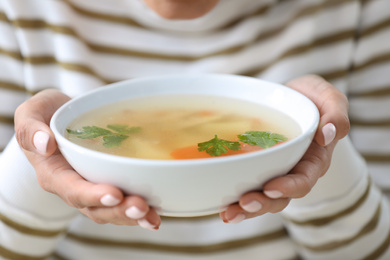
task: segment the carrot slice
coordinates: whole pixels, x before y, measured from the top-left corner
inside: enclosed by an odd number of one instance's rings
[[[199,151],[197,146],[187,146],[189,147],[185,147],[174,150],[171,154],[172,157],[177,160],[184,159],[191,159],[210,158],[215,158],[215,157],[208,154],[207,152],[203,151]],[[262,150],[263,148],[260,147],[255,145],[250,145],[245,143],[241,143],[241,149],[236,151],[230,150],[226,153],[219,156],[217,157],[224,156],[228,156],[246,153]]]
[[[179,148],[173,151],[171,154],[172,157],[177,160],[184,159],[193,159],[205,158],[209,158],[213,157],[206,152],[204,151],[199,151],[197,146],[189,146],[187,147]]]

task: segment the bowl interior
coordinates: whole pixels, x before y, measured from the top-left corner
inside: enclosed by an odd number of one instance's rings
[[[63,136],[68,125],[72,121],[80,115],[92,109],[125,99],[153,96],[160,96],[177,94],[182,95],[201,95],[225,97],[239,99],[263,105],[277,110],[290,117],[297,122],[301,129],[302,135],[313,132],[317,127],[319,118],[317,108],[308,98],[297,92],[281,85],[247,77],[230,75],[212,74],[205,74],[201,75],[182,75],[160,76],[128,80],[116,83],[103,87],[79,97],[73,99],[60,108],[52,117],[51,127],[57,138],[65,139]],[[67,140],[61,140],[61,142],[67,142]]]

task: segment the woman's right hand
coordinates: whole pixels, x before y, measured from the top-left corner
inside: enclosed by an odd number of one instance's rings
[[[49,126],[50,120],[55,111],[71,98],[56,90],[44,90],[25,102],[17,108],[15,115],[15,131],[18,142],[30,162],[36,171],[38,181],[41,187],[48,192],[56,194],[69,205],[78,209],[85,215],[97,223],[103,224],[108,223],[120,225],[138,225],[150,230],[157,230],[161,223],[160,217],[153,208],[149,207],[145,200],[139,196],[131,195],[125,196],[120,189],[110,185],[91,183],[82,178],[67,162],[58,149],[54,136]]]

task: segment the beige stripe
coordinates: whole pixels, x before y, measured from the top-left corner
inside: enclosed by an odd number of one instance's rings
[[[338,79],[346,76],[349,72],[349,70],[347,69],[339,69],[341,70],[337,70],[325,72],[321,72],[315,73],[315,72],[313,73],[321,76],[328,81],[330,81]]]
[[[360,198],[358,198],[356,202],[347,208],[337,213],[330,216],[303,221],[296,220],[289,218],[285,218],[290,222],[291,222],[296,225],[305,226],[323,226],[328,224],[331,222],[348,215],[350,214],[360,207],[366,200],[370,192],[371,188],[371,178],[368,183],[365,191]]]
[[[52,256],[53,260],[70,260],[57,252],[55,252]]]
[[[390,62],[390,52],[388,53],[382,53],[375,57],[373,57],[369,60],[361,64],[357,65],[356,64],[353,68],[352,66],[352,71],[359,71],[367,68],[368,67],[379,64],[384,63]]]
[[[217,55],[232,53],[239,51],[245,47],[241,46],[235,47],[211,54],[198,57],[190,57],[158,55],[151,53],[146,53],[106,46],[88,43],[81,39],[73,29],[61,26],[57,26],[46,24],[46,22],[38,20],[27,20],[19,19],[14,22],[17,25],[24,28],[39,28],[46,27],[58,33],[65,33],[77,37],[88,45],[93,50],[99,52],[103,52],[121,55],[140,56],[138,57],[150,58],[180,60],[195,60]],[[332,37],[325,37],[316,41],[316,43],[309,45],[295,47],[287,51],[275,60],[271,62],[271,65],[286,57],[302,53],[309,50],[314,47],[335,42],[339,40],[344,40],[350,38],[355,33],[351,31],[337,34]],[[95,76],[105,83],[111,83],[116,81],[119,79],[107,79],[98,74],[89,67],[85,65],[66,63],[59,64],[64,68],[89,74]],[[33,64],[40,64],[56,62],[54,57],[47,57],[28,57],[25,59]],[[318,73],[328,79],[336,78],[345,75],[346,70],[326,73]],[[301,10],[292,20],[312,13],[320,7],[320,6],[311,7]],[[280,28],[259,36],[257,40],[263,40],[276,35],[282,31],[284,27]],[[270,65],[267,65],[260,68],[240,73],[243,75],[253,76],[259,74]],[[353,0],[345,0],[343,1],[329,1],[324,5],[331,6],[347,2],[351,2]],[[371,63],[365,66],[373,65],[377,62],[383,62],[375,58]]]
[[[140,24],[129,17],[109,14],[93,11],[88,10],[83,8],[76,5],[72,2],[68,0],[61,0],[68,4],[74,11],[81,15],[95,19],[124,24],[135,27],[146,28],[146,27]],[[315,6],[310,6],[303,9],[295,16],[294,16],[293,20],[300,17],[311,14],[323,8],[327,8],[337,6],[349,2],[357,0],[329,0]],[[247,19],[254,16],[260,16],[266,14],[272,5],[268,4],[269,5],[262,6],[255,10],[250,14],[246,14],[245,16],[233,21],[221,29],[223,30],[234,26],[243,20]],[[147,29],[150,30],[150,28]]]
[[[258,244],[263,243],[267,243],[276,240],[282,239],[287,237],[287,233],[285,229],[281,229],[270,233],[257,236],[249,238],[240,239],[232,241],[228,241],[224,242],[201,246],[202,245],[190,245],[186,246],[170,245],[159,244],[147,242],[130,242],[109,240],[98,238],[87,237],[79,235],[73,234],[68,234],[67,238],[74,240],[81,243],[87,244],[98,247],[104,246],[107,247],[113,247],[132,248],[140,250],[150,250],[166,252],[187,253],[194,254],[211,253],[235,249]]]
[[[0,123],[2,123],[12,125],[14,124],[14,118],[12,117],[1,115],[0,116]]]
[[[84,73],[84,74],[88,74],[95,77],[101,81],[106,84],[110,84],[115,82],[118,80],[112,80],[105,78],[98,73],[94,70],[88,66],[79,64],[69,63],[61,62],[57,62],[58,65],[64,69],[67,70]]]
[[[71,1],[67,0],[61,0],[64,2],[76,12],[81,15],[95,19],[103,20],[116,23],[119,23],[135,27],[138,27],[145,28],[144,26],[129,18],[124,16],[118,16],[97,12],[91,11],[80,7],[75,4]]]
[[[62,0],[77,13],[86,17],[115,23],[119,23],[125,25],[142,28],[147,28],[129,17],[109,14],[88,10],[78,6],[71,1],[67,0]],[[234,26],[243,20],[249,18],[247,17],[262,15],[267,12],[271,5],[265,5],[267,6],[262,6],[254,11],[250,14],[243,17],[237,19],[231,22],[222,29],[225,29]],[[149,30],[152,28],[148,28]]]
[[[370,35],[374,34],[390,27],[390,18],[387,19],[377,24],[369,27],[365,29],[360,33],[359,37],[361,38],[366,37]]]
[[[9,90],[13,91],[22,92],[26,92],[28,91],[24,88],[25,87],[11,82],[1,81],[0,82],[0,88]],[[1,48],[0,50],[1,52]]]
[[[245,72],[241,72],[240,74],[248,76],[255,76],[261,73],[265,70],[270,66],[279,62],[283,59],[292,56],[298,55],[314,49],[314,48],[319,47],[326,45],[338,43],[345,40],[352,39],[355,34],[355,30],[350,30],[346,31],[340,32],[327,36],[317,39],[310,43],[299,46],[296,46],[288,50],[272,61],[268,64],[256,69],[249,70]]]
[[[0,219],[3,223],[4,224],[17,231],[24,234],[33,236],[46,237],[54,237],[59,235],[65,232],[66,231],[65,229],[57,230],[50,231],[50,230],[35,229],[16,222],[12,220],[1,214],[0,215]]]
[[[355,235],[352,237],[347,239],[341,240],[336,241],[321,245],[317,246],[308,245],[303,243],[300,243],[300,245],[309,250],[316,252],[324,251],[328,251],[336,249],[352,243],[353,242],[366,235],[373,231],[377,226],[379,222],[380,218],[381,211],[381,207],[380,202],[375,213],[371,220]]]
[[[389,96],[390,94],[390,85],[388,86],[384,86],[377,90],[369,90],[371,88],[365,88],[369,91],[365,91],[360,93],[355,93],[349,94],[350,99],[351,98],[360,97],[368,97],[366,98],[375,97],[380,97]]]
[[[118,80],[113,80],[107,79],[102,76],[88,66],[80,64],[64,62],[57,61],[54,56],[41,56],[21,57],[17,55],[13,52],[7,51],[0,49],[0,54],[4,54],[21,61],[25,61],[26,62],[37,66],[42,65],[54,64],[58,65],[64,69],[72,71],[80,72],[86,74],[92,75],[106,84],[112,83]],[[16,90],[23,90],[22,87],[12,83],[4,82],[0,82],[0,88]],[[30,94],[35,94],[36,92],[26,91]],[[44,87],[39,88],[44,90]]]
[[[362,155],[367,162],[372,163],[376,162],[377,163],[383,163],[390,162],[390,154],[368,154],[362,153]]]
[[[190,56],[168,55],[146,52],[135,51],[131,50],[89,43],[79,35],[71,28],[63,26],[49,24],[42,20],[37,20],[17,19],[12,21],[11,21],[15,27],[34,29],[47,28],[55,32],[71,35],[78,38],[93,50],[101,52],[124,55],[134,56],[147,58],[173,60],[188,61],[193,61],[223,54],[229,54],[238,52],[246,47],[246,44],[234,47],[232,47],[213,53],[196,57]],[[331,0],[318,5],[305,8],[299,12],[289,21],[285,24],[289,24],[300,18],[310,15],[324,8],[334,7],[346,3],[355,1],[357,0]],[[262,41],[268,38],[274,37],[275,35],[279,34],[285,30],[286,26],[282,25],[281,27],[264,33],[259,35],[255,41]]]
[[[367,121],[359,120],[355,118],[350,118],[350,122],[351,126],[356,126],[373,127],[389,127],[390,125],[390,120],[372,121]]]
[[[5,55],[10,57],[21,61],[22,59],[23,61],[23,58],[20,52],[6,50],[0,49],[0,54]]]
[[[389,251],[390,239],[390,228],[388,231],[388,234],[385,240],[380,244],[376,250],[361,260],[375,260],[380,258],[388,249]]]
[[[5,248],[0,245],[0,256],[6,259],[19,260],[44,260],[51,256],[51,254],[46,255],[42,256],[31,256],[22,254],[15,252],[12,251]]]
[[[31,91],[26,89],[25,87],[11,82],[1,81],[0,82],[0,89],[4,89],[19,92],[23,92],[29,95],[35,95],[40,90],[35,91]],[[41,87],[41,89],[45,89],[47,88]],[[49,88],[54,88],[52,87],[46,87]]]

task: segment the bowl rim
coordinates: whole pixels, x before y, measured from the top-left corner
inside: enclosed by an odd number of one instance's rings
[[[314,136],[319,123],[319,113],[317,108],[311,100],[299,92],[281,84],[252,77],[237,75],[217,73],[203,73],[199,74],[191,74],[187,75],[183,74],[157,75],[137,78],[120,81],[97,88],[77,96],[68,101],[55,111],[50,121],[50,126],[51,130],[54,134],[57,144],[61,152],[64,146],[68,146],[72,150],[85,154],[88,153],[93,157],[100,160],[109,160],[118,163],[129,163],[137,165],[174,166],[208,164],[215,164],[222,163],[226,161],[230,161],[248,159],[259,156],[259,154],[267,155],[275,153],[282,149],[293,146],[297,143],[302,142],[309,135]],[[229,156],[225,156],[208,158],[188,159],[172,160],[136,158],[109,154],[81,146],[70,141],[61,133],[57,127],[56,122],[61,115],[68,106],[83,99],[92,94],[107,91],[108,88],[120,87],[129,83],[130,82],[139,82],[159,79],[159,80],[176,78],[191,77],[206,77],[228,77],[252,79],[269,85],[273,85],[286,88],[287,91],[291,91],[300,96],[311,104],[315,108],[313,122],[306,132],[301,133],[300,135],[289,141],[263,150],[247,153]]]

